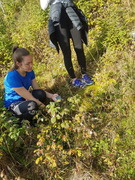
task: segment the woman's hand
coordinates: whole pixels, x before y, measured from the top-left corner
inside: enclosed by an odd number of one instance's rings
[[[58,99],[62,99],[61,98],[58,94],[53,94],[46,91],[44,92],[46,92],[46,96],[54,101],[54,102],[58,100]]]
[[[52,99],[55,103],[58,99],[62,99],[61,98],[58,94],[53,94],[52,97]]]

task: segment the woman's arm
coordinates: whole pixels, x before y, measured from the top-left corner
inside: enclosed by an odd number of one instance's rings
[[[32,88],[35,89],[40,89],[40,88],[35,78],[34,80],[33,78],[32,83]]]
[[[43,10],[45,10],[48,6],[51,1],[52,0],[40,0],[40,5]]]
[[[46,96],[54,101],[57,101],[56,97],[60,95],[56,94],[53,94],[45,91],[46,92]]]
[[[37,99],[33,97],[31,93],[26,89],[23,87],[19,87],[21,88],[13,88],[16,92],[18,94],[26,100],[31,100],[36,102],[37,104],[43,106],[41,107],[45,107],[45,105]]]
[[[59,94],[53,94],[46,91],[45,92],[47,97],[53,100],[53,101],[57,101],[56,98],[58,95]],[[40,89],[40,88],[37,83],[36,79],[33,79],[32,81],[32,85],[33,89]]]

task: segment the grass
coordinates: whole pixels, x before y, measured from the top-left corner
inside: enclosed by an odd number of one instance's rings
[[[0,162],[4,173],[9,177],[22,177],[25,179],[50,179],[87,179],[91,178],[99,180],[100,179],[129,179],[135,177],[134,172],[135,153],[134,152],[135,145],[134,136],[134,83],[134,51],[128,50],[113,52],[115,51],[108,50],[100,60],[93,76],[95,83],[94,85],[81,90],[72,89],[69,84],[68,79],[65,75],[53,77],[52,75],[53,71],[48,74],[46,79],[44,79],[45,75],[40,79],[41,72],[38,72],[38,68],[42,69],[38,64],[37,77],[42,88],[45,80],[46,87],[49,83],[52,76],[53,78],[48,89],[54,92],[56,91],[64,97],[62,104],[56,104],[56,106],[50,106],[50,111],[56,111],[56,115],[61,116],[60,120],[56,118],[56,123],[51,123],[51,117],[39,115],[39,118],[44,120],[35,128],[27,129],[25,123],[22,128],[19,129],[15,126],[11,128],[10,125],[5,123],[9,115],[1,110],[2,113],[0,117],[3,124],[1,127],[1,149],[2,153]],[[49,147],[50,148],[49,152],[55,154],[56,162],[58,157],[60,164],[58,163],[56,167],[52,167],[40,161],[36,164],[33,162],[40,157],[45,158],[48,152],[45,149]],[[42,154],[38,154],[33,157],[33,152],[36,150],[45,152]],[[36,137],[44,137],[43,145],[37,145],[41,140]],[[63,116],[60,114],[66,111],[64,109],[68,109],[67,113]],[[67,151],[63,145],[69,143]],[[56,147],[51,145],[52,141],[56,142]],[[59,150],[60,154],[58,152],[57,145],[62,145]],[[59,140],[63,137],[68,138],[63,141]],[[54,161],[48,159],[47,162],[51,163]],[[3,89],[2,80],[1,82],[1,89]],[[61,110],[55,110],[60,106]],[[45,128],[51,128],[46,132]],[[68,165],[62,164],[67,161]],[[63,161],[63,156],[65,156],[65,160]],[[9,158],[10,162],[6,160],[4,160]],[[73,153],[69,154],[69,150]],[[36,171],[32,171],[34,167]],[[63,124],[64,121],[68,124]],[[16,151],[13,150],[15,146]],[[70,101],[68,102],[69,97],[70,97]]]
[[[134,119],[135,109],[134,105],[135,97],[134,89],[135,89],[134,77],[135,65],[134,60],[135,56],[134,49],[134,45],[128,44],[126,37],[113,33],[114,40],[120,40],[120,42],[126,42],[126,44],[115,44],[111,47],[108,46],[113,42],[112,38],[105,40],[105,36],[110,37],[111,33],[115,32],[113,28],[117,18],[109,17],[113,20],[108,24],[108,34],[103,34],[105,31],[100,27],[100,23],[109,21],[101,18],[106,13],[105,11],[97,21],[97,26],[91,30],[89,35],[91,44],[87,47],[85,45],[85,54],[86,54],[88,74],[93,77],[95,84],[80,90],[75,89],[70,86],[70,80],[64,66],[62,54],[58,54],[44,43],[44,38],[41,38],[41,43],[35,41],[33,50],[34,54],[34,68],[40,87],[51,92],[58,92],[64,100],[60,103],[52,103],[47,107],[54,116],[53,118],[41,111],[38,112],[37,117],[39,122],[35,128],[30,127],[28,123],[24,122],[23,126],[20,128],[15,124],[8,123],[17,120],[7,113],[3,106],[3,79],[5,72],[1,74],[0,81],[1,96],[0,113],[0,160],[1,178],[14,179],[41,180],[39,179],[56,180],[60,179],[67,180],[86,180],[90,179],[99,180],[127,180],[135,179],[135,174],[134,170],[135,164],[135,128],[135,117]],[[73,50],[73,62],[77,76],[80,77],[80,72],[76,61],[76,57]],[[126,32],[121,26],[120,33]],[[120,12],[115,8],[116,14]],[[124,13],[122,18],[127,17]],[[105,46],[108,41],[109,45]],[[127,22],[130,18],[126,18]],[[129,16],[133,13],[128,13]]]

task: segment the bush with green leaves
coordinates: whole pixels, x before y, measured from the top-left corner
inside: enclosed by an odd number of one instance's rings
[[[11,54],[12,45],[12,41],[9,37],[9,35],[8,35],[6,26],[1,17],[0,20],[0,75],[2,75],[7,70],[9,66],[8,65]]]

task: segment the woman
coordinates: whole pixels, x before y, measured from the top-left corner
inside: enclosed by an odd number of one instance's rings
[[[59,45],[61,49],[64,57],[64,61],[66,69],[68,73],[72,80],[72,84],[73,86],[82,88],[86,85],[90,85],[94,83],[93,82],[88,76],[86,73],[86,61],[83,48],[83,41],[86,45],[87,43],[87,38],[88,28],[87,21],[84,15],[71,0],[40,0],[40,4],[42,9],[45,10],[50,4],[50,11],[49,28],[49,32],[51,44],[56,47],[56,48],[59,53]],[[70,38],[72,39],[75,51],[77,56],[78,64],[79,64],[82,75],[82,79],[81,80],[77,79],[74,72],[73,65],[71,59],[71,58]]]
[[[4,82],[5,92],[4,99],[4,103],[6,108],[14,113],[16,117],[18,117],[21,119],[26,119],[30,121],[32,120],[35,115],[36,111],[38,109],[38,105],[45,109],[45,104],[48,98],[53,99],[51,100],[56,101],[57,99],[58,94],[52,94],[48,92],[46,92],[39,88],[39,87],[36,81],[34,72],[32,69],[33,63],[32,56],[29,52],[29,51],[24,48],[20,47],[14,47],[13,50],[13,59],[14,63],[13,68],[9,71],[5,77]],[[33,90],[30,94],[29,88],[32,86]]]

